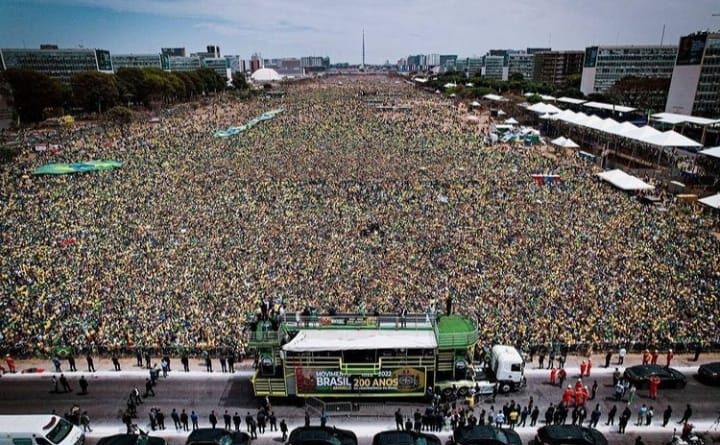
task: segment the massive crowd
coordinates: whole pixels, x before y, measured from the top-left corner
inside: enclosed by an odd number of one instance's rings
[[[524,345],[553,342],[675,342],[719,339],[720,267],[717,261],[718,241],[711,236],[711,220],[699,212],[659,211],[597,181],[595,167],[575,157],[549,156],[540,149],[482,145],[482,130],[442,99],[412,90],[408,85],[388,79],[331,78],[289,87],[286,97],[239,102],[225,96],[166,112],[159,123],[137,122],[122,131],[111,127],[90,130],[86,124],[65,131],[60,153],[26,156],[0,168],[0,272],[1,276],[0,343],[3,349],[31,353],[46,353],[58,345],[109,350],[141,346],[159,348],[242,348],[242,330],[264,299],[285,304],[290,312],[313,306],[322,312],[332,307],[344,311],[425,312],[431,300],[453,298],[456,310],[478,318],[482,339]],[[125,164],[116,171],[59,176],[31,176],[32,169],[47,162],[73,162],[94,159],[118,159]],[[241,135],[225,139],[212,137],[216,129],[242,124],[261,113],[280,106],[287,111]],[[560,184],[538,187],[529,175],[550,172],[561,176]],[[368,96],[412,108],[379,112]]]

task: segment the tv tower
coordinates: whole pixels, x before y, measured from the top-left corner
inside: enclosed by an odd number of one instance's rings
[[[362,59],[361,70],[364,70],[365,68],[365,37],[364,28],[363,26],[362,35]]]

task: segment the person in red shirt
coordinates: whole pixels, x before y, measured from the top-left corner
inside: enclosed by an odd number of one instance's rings
[[[550,373],[550,381],[551,385],[555,386],[556,384],[557,371],[556,368],[552,367]]]
[[[12,373],[16,373],[16,368],[14,359],[9,355],[11,354],[6,354],[6,355],[5,359],[8,367],[8,372]]]
[[[650,351],[646,349],[645,349],[642,354],[642,365],[646,365],[650,363],[650,356],[651,358]]]
[[[667,354],[666,357],[666,368],[669,368],[672,360],[674,356],[672,349],[669,349]]]
[[[574,395],[574,391],[570,385],[568,385],[563,394],[562,399],[562,403],[567,407],[568,407]]]
[[[584,406],[588,397],[588,392],[587,388],[583,386],[575,391],[575,402],[576,406]]]
[[[590,377],[592,365],[591,358],[588,358],[586,369],[586,377]]]
[[[558,377],[557,375],[558,380],[558,384],[561,388],[567,375],[566,370],[565,372],[564,368],[560,368],[558,372]]]
[[[575,391],[581,390],[583,388],[583,384],[582,379],[577,379],[575,386]]]
[[[659,354],[657,349],[654,349],[652,353],[652,357],[651,364],[657,364],[657,362]]]
[[[586,370],[586,362],[583,360],[580,365],[580,376],[581,378],[584,377]]]
[[[650,378],[649,383],[649,397],[655,400],[657,397],[658,390],[660,382],[660,378],[658,376],[654,375]]]

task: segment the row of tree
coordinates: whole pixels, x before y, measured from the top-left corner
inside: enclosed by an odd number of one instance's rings
[[[604,94],[596,94],[584,95],[580,90],[581,75],[577,74],[569,76],[567,82],[563,85],[557,85],[524,79],[521,73],[512,73],[507,81],[503,81],[483,78],[479,73],[468,78],[463,72],[449,72],[438,76],[427,83],[428,87],[463,98],[470,99],[479,98],[487,94],[503,94],[507,92],[523,93],[530,92],[561,97],[566,97],[631,106],[644,110],[657,110],[664,109],[670,83],[669,79],[637,77],[629,76],[620,80]],[[543,100],[538,96],[532,96],[527,101],[531,103]],[[455,83],[458,87],[451,89],[443,88],[446,83]]]
[[[77,107],[89,112],[103,112],[119,104],[141,104],[147,106],[155,104],[167,104],[191,99],[197,96],[223,91],[226,87],[226,80],[211,69],[206,68],[185,72],[168,72],[153,68],[121,68],[114,74],[108,74],[92,71],[77,73],[72,78],[68,86],[42,73],[23,69],[11,69],[0,73],[0,84],[6,83],[9,87],[12,95],[12,103],[21,120],[25,122],[35,122],[44,119],[46,110],[50,108],[70,108]],[[248,89],[243,73],[233,74],[232,85],[238,89]]]

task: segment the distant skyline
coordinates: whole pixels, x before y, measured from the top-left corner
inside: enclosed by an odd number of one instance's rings
[[[663,24],[666,28],[664,44],[677,44],[680,36],[704,29],[720,30],[720,18],[711,15],[720,12],[720,3],[716,0],[494,0],[359,0],[349,1],[309,0],[0,0],[0,47],[38,48],[41,43],[52,43],[64,47],[93,47],[106,49],[114,53],[158,53],[161,47],[185,47],[189,53],[204,51],[207,44],[219,45],[223,54],[236,54],[247,60],[256,51],[266,58],[315,56],[329,56],[332,62],[360,63],[362,56],[362,30],[364,29],[367,64],[393,63],[409,54],[439,53],[466,56],[481,55],[493,48],[551,47],[555,49],[583,49],[587,46],[609,44],[660,44]]]

